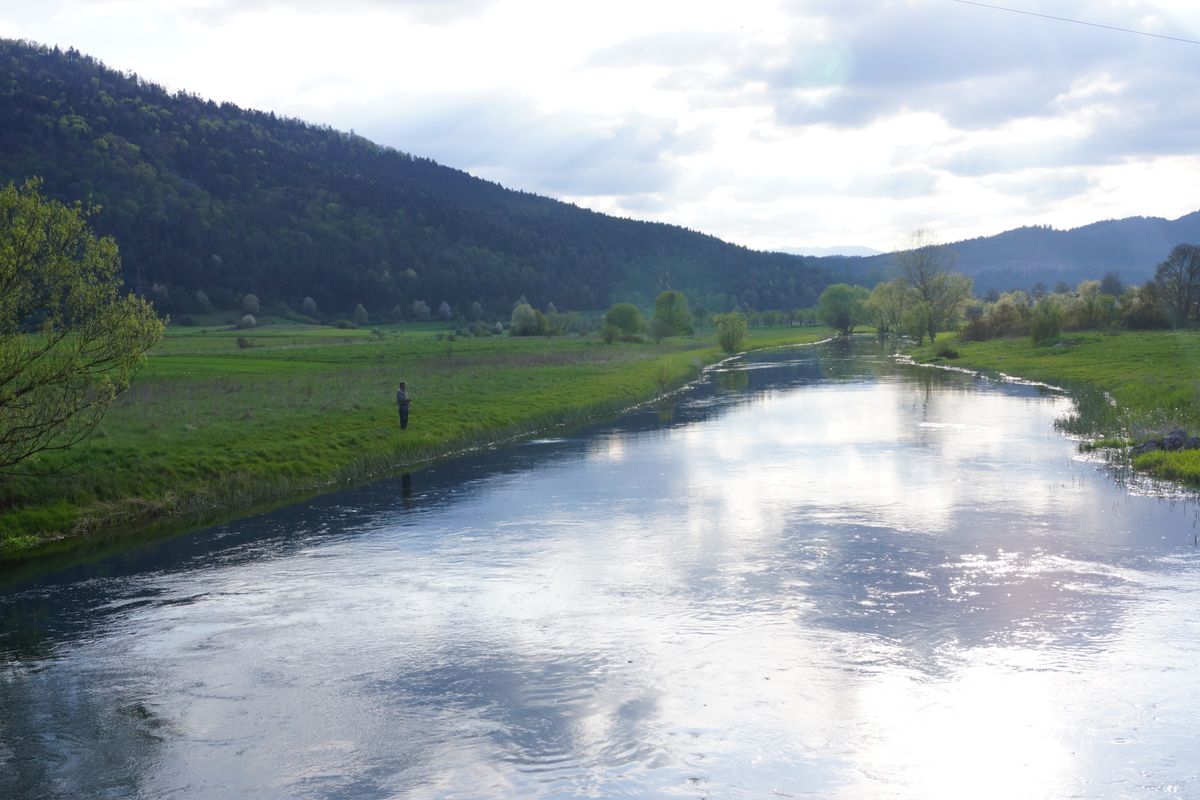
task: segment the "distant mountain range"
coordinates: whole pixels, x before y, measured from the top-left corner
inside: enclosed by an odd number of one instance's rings
[[[40,176],[50,197],[100,206],[92,226],[118,240],[128,283],[172,313],[197,311],[201,291],[218,307],[234,307],[240,294],[254,292],[267,308],[298,308],[305,297],[313,297],[321,314],[345,314],[361,302],[374,316],[407,315],[417,300],[435,309],[444,301],[461,311],[476,301],[496,315],[506,314],[518,297],[564,309],[601,309],[620,299],[646,304],[663,288],[676,288],[711,310],[811,307],[828,284],[845,280],[869,286],[891,274],[891,255],[804,255],[758,252],[676,226],[615,218],[547,198],[516,191],[346,133],[179,92],[173,94],[135,75],[113,70],[78,52],[0,39],[0,184]],[[1127,282],[1144,280],[1175,243],[1200,241],[1200,212],[1174,221],[1140,218],[1098,223],[1066,232],[1032,227],[953,244],[960,270],[974,277],[979,291],[1078,281],[1116,270]]]
[[[1074,285],[1083,280],[1098,278],[1110,271],[1118,273],[1125,283],[1140,283],[1152,276],[1155,268],[1176,244],[1185,242],[1200,243],[1200,212],[1194,212],[1174,220],[1151,217],[1136,217],[1098,222],[1068,230],[1060,230],[1044,227],[1024,227],[998,234],[954,243],[951,247],[957,254],[958,269],[974,278],[977,291],[991,289],[1028,288],[1039,282],[1049,286],[1061,281]]]

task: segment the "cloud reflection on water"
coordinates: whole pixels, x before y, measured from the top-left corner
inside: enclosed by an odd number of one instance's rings
[[[899,373],[885,360],[820,361],[805,353],[772,369],[748,371],[744,386],[698,390],[681,401],[665,426],[651,408],[582,439],[559,438],[410,476],[409,486],[382,484],[171,543],[144,557],[0,598],[18,615],[42,602],[42,651],[8,648],[0,685],[0,757],[44,797],[85,792],[88,778],[157,795],[230,791],[235,795],[311,794],[332,797],[589,796],[816,794],[823,797],[1094,796],[1135,792],[1149,780],[1187,788],[1189,776],[1178,757],[1200,707],[1193,668],[1198,652],[1195,555],[1176,546],[1190,535],[1191,512],[1119,492],[1050,428],[1065,401],[1033,387],[988,387],[966,376]],[[114,725],[113,748],[93,752],[86,773],[64,767],[71,746],[36,731],[47,719],[59,732]],[[159,739],[138,738],[145,721],[114,713],[133,701],[163,716]]]

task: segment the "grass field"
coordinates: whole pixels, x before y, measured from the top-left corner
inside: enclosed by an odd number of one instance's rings
[[[1067,422],[1067,430],[1116,444],[1158,437],[1174,428],[1183,428],[1192,434],[1200,433],[1200,331],[1169,331],[1065,334],[1052,344],[1034,346],[1029,339],[1000,339],[983,342],[952,342],[960,357],[949,360],[936,358],[932,344],[915,350],[913,356],[919,361],[944,363],[1016,376],[1062,386],[1074,394],[1080,414]],[[1134,459],[1135,468],[1169,480],[1200,487],[1200,452],[1196,451],[1150,453]]]
[[[31,466],[47,475],[5,477],[0,484],[0,558],[20,557],[49,548],[74,548],[92,535],[135,530],[163,520],[194,523],[364,480],[471,448],[617,411],[683,384],[721,356],[711,335],[665,339],[661,344],[605,343],[596,338],[449,337],[447,329],[434,325],[383,328],[373,332],[279,323],[250,330],[172,328],[149,357],[132,388],[113,405],[96,434],[77,450],[43,457]],[[750,330],[746,348],[815,341],[826,336],[824,328]],[[399,380],[406,380],[413,399],[409,431],[400,432],[394,398]]]

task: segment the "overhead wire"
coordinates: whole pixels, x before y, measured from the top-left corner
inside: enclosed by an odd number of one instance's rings
[[[1200,45],[1200,41],[1144,31],[1058,16],[970,0],[951,0],[958,3],[1019,14],[1092,27],[1162,39],[1194,45]]]

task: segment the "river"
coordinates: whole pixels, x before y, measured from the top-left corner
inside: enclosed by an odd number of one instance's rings
[[[116,556],[24,580],[0,591],[0,798],[409,798],[550,797],[1097,798],[1200,796],[1200,561],[1195,500],[1128,487],[1053,427],[1071,403],[1049,389],[894,363],[885,352],[865,342],[771,351],[726,364],[677,397],[582,431],[505,447],[251,518],[140,546]]]

